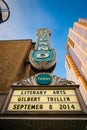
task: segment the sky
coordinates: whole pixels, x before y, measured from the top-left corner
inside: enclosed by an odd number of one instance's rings
[[[66,78],[65,61],[66,47],[67,37],[68,39],[69,28],[72,28],[75,21],[76,22],[77,22],[79,18],[87,18],[87,0],[5,0],[8,5],[10,9],[10,16],[8,20],[2,24],[0,24],[0,40],[7,40],[26,39],[32,39],[33,42],[36,42],[36,30],[40,28],[47,28],[51,30],[52,31],[50,39],[52,47],[53,48],[55,49],[56,53],[56,66],[54,72],[53,70],[53,74],[58,76],[59,77]]]

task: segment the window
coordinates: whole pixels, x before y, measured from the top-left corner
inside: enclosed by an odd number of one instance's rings
[[[85,30],[84,35],[84,39],[87,40],[87,30]]]
[[[71,39],[71,38],[68,37],[68,41],[70,45],[74,48],[74,43]]]

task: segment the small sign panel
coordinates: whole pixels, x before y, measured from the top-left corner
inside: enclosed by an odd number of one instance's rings
[[[45,112],[49,113],[53,113],[57,112],[58,113],[63,112],[67,113],[66,112],[72,113],[70,112],[81,112],[81,107],[75,91],[75,89],[56,89],[58,90],[53,89],[49,90],[51,89],[43,89],[41,90],[40,88],[35,90],[30,88],[28,89],[23,89],[13,90],[13,92],[7,107],[7,112],[27,112],[32,113],[30,112],[37,113],[45,113]]]
[[[52,78],[50,74],[46,73],[41,73],[37,75],[36,78],[36,82],[41,85],[47,85],[51,83],[52,82]]]

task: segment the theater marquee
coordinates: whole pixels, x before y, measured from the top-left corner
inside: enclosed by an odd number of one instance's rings
[[[43,87],[28,87],[26,88],[22,87],[19,89],[20,88],[15,88],[13,87],[8,96],[7,100],[5,104],[9,104],[6,106],[6,105],[4,106],[2,111],[8,113],[18,113],[22,112],[23,115],[23,112],[29,114],[33,113],[34,114],[49,114],[70,113],[79,113],[84,112],[83,107],[84,107],[83,104],[81,106],[81,96],[77,87],[67,87],[62,86],[62,89],[60,86],[52,87],[47,87],[41,86]],[[77,96],[78,95],[80,96]]]

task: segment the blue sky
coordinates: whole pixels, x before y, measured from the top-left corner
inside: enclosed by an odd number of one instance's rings
[[[73,27],[73,23],[78,21],[78,18],[87,18],[87,0],[5,0],[9,6],[10,10],[10,17],[8,21],[0,25],[0,40],[5,40],[24,39],[32,39],[33,42],[37,41],[36,40],[36,30],[43,27],[48,28],[52,30],[51,39],[50,37],[52,46],[56,51],[57,58],[57,62],[56,67],[53,73],[54,74],[60,77],[66,77],[65,64],[65,47],[66,45],[69,28],[71,28]]]

